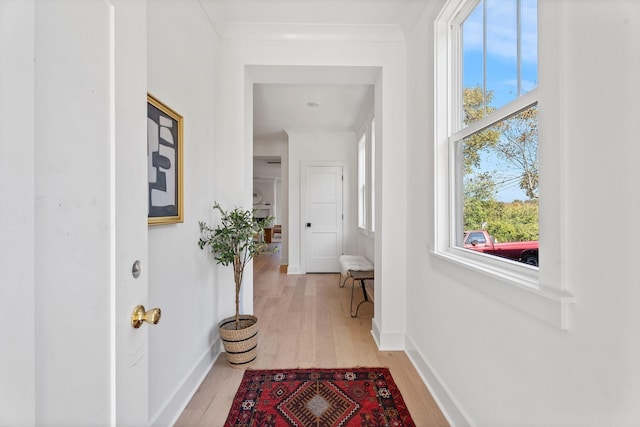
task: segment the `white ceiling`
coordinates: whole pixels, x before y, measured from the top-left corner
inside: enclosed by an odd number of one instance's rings
[[[224,40],[303,40],[402,41],[406,40],[428,0],[199,0],[216,33]],[[265,67],[258,70],[259,77],[254,85],[254,140],[271,140],[285,138],[284,129],[330,130],[338,131],[353,130],[364,102],[371,102],[367,95],[378,71],[374,68],[364,69],[345,68],[336,70],[329,67]],[[307,106],[309,102],[318,103],[317,107]]]
[[[218,34],[222,39],[248,37],[247,26],[252,26],[252,31],[272,31],[276,27],[289,26],[289,30],[297,28],[297,36],[308,37],[322,31],[322,27],[348,27],[349,32],[353,32],[355,27],[360,27],[359,31],[366,33],[373,27],[378,31],[386,27],[385,34],[390,35],[397,29],[406,38],[411,32],[421,12],[428,0],[199,0]]]
[[[351,131],[357,124],[358,116],[364,105],[368,93],[372,86],[347,84],[336,85],[328,84],[255,84],[254,89],[254,140],[282,140],[285,136],[283,130],[292,130],[303,129],[309,131]]]

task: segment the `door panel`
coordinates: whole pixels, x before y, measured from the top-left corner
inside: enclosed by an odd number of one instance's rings
[[[313,233],[314,239],[314,244],[311,249],[314,252],[310,255],[314,258],[323,258],[323,259],[335,257],[335,248],[337,247],[336,234],[335,232],[328,232],[326,233],[320,232]]]
[[[304,232],[306,252],[306,272],[339,272],[339,257],[342,253],[342,240],[343,236],[342,223],[343,204],[342,199],[342,166],[307,166],[305,173],[305,221],[306,227]]]

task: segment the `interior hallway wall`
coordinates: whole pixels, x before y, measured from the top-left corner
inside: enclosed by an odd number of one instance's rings
[[[35,47],[35,5],[33,0],[18,2],[0,2],[0,57],[3,63],[0,69],[0,151],[0,179],[4,184],[1,190],[3,205],[10,208],[0,209],[0,234],[2,241],[0,248],[0,334],[3,338],[3,349],[0,354],[0,425],[34,425],[36,421],[35,324],[35,134],[35,94],[35,65],[33,60]]]
[[[559,181],[540,183],[541,262],[540,275],[560,267],[563,284],[577,299],[570,312],[567,332],[534,318],[469,286],[488,279],[432,255],[434,198],[433,93],[434,20],[443,1],[434,2],[428,7],[409,42],[408,121],[409,150],[408,287],[408,346],[426,377],[459,425],[498,426],[640,426],[640,351],[639,284],[636,266],[640,251],[632,235],[640,215],[637,125],[640,109],[636,96],[640,93],[640,3],[622,0],[581,2],[540,0],[539,4],[540,66],[539,100],[542,173],[551,165],[561,172]],[[542,242],[557,239],[561,242],[559,263],[545,257]]]
[[[217,323],[226,314],[219,311],[219,284],[232,283],[232,276],[227,269],[216,266],[209,252],[200,250],[197,244],[199,234],[198,221],[203,220],[212,223],[216,219],[211,208],[216,200],[229,207],[228,201],[222,198],[219,189],[235,179],[233,173],[218,170],[217,166],[225,162],[218,159],[220,147],[216,139],[216,83],[219,47],[219,40],[197,0],[182,1],[148,1],[148,91],[184,117],[184,223],[149,227],[149,305],[162,308],[162,321],[149,330],[149,404],[150,418],[157,425],[168,425],[178,415],[219,351],[214,345],[218,339]],[[230,298],[223,303],[229,309],[233,310],[233,302]]]

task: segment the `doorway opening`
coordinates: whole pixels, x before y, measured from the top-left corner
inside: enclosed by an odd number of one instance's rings
[[[330,161],[344,164],[343,179],[344,190],[340,215],[342,238],[337,253],[361,253],[373,260],[375,256],[373,233],[362,233],[357,224],[358,201],[357,192],[358,165],[357,160],[357,145],[360,129],[377,108],[375,101],[381,78],[381,67],[291,66],[247,66],[247,90],[251,92],[252,118],[250,132],[253,142],[253,183],[254,195],[258,200],[266,192],[277,201],[269,207],[275,214],[277,226],[274,230],[282,243],[281,262],[289,274],[303,274],[313,270],[307,270],[309,249],[321,247],[325,250],[329,245],[314,246],[310,240],[319,236],[309,232],[307,224],[316,222],[303,217],[305,208],[302,203],[305,190],[302,186],[304,178],[303,164],[316,161]],[[272,176],[265,176],[265,162],[278,160],[280,161],[280,177],[275,181]],[[339,271],[337,259],[333,270]]]

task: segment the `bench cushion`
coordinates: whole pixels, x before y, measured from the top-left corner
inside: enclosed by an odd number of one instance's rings
[[[341,255],[339,259],[342,274],[347,276],[349,271],[370,271],[374,270],[374,265],[368,260],[362,256],[352,255]]]

